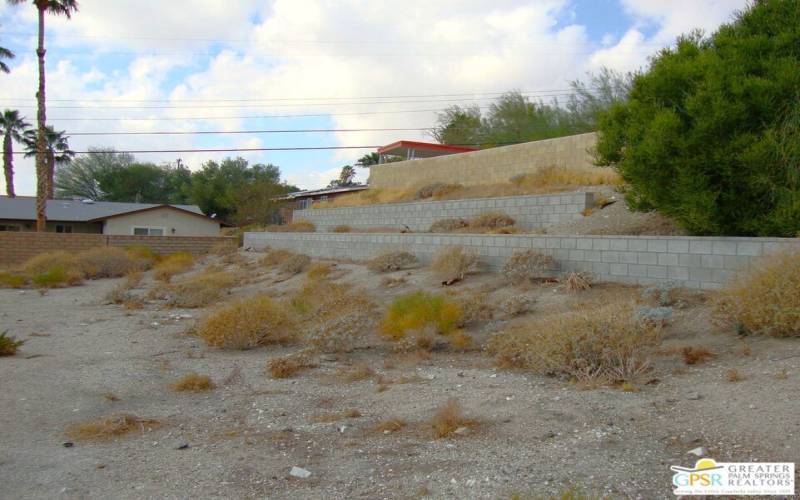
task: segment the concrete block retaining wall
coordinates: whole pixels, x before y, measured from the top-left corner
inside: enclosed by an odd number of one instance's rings
[[[293,220],[306,219],[314,223],[319,231],[331,231],[335,226],[344,224],[356,228],[380,227],[401,229],[406,225],[413,231],[427,231],[434,221],[450,218],[469,218],[491,211],[498,211],[506,213],[517,221],[517,225],[525,229],[535,229],[582,217],[581,211],[593,205],[593,193],[582,192],[576,193],[468,199],[439,201],[387,204],[341,208],[296,210],[293,215]]]
[[[245,233],[243,246],[259,250],[269,247],[284,249],[323,258],[369,259],[383,252],[402,249],[413,253],[424,263],[429,263],[434,254],[443,247],[457,245],[473,250],[480,256],[482,264],[497,271],[515,251],[531,249],[552,255],[556,259],[560,272],[575,270],[590,272],[602,281],[649,285],[660,282],[672,281],[689,288],[715,289],[722,287],[759,256],[786,250],[800,250],[800,239],[765,238],[702,237],[596,236],[514,235],[371,234],[342,233]]]

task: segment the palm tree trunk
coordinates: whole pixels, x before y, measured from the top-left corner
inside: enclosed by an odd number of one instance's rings
[[[14,199],[15,195],[13,180],[13,159],[12,138],[10,132],[5,134],[3,144],[3,162],[7,196]]]
[[[54,182],[55,160],[55,156],[53,151],[48,151],[47,158],[47,186],[46,190],[47,194],[47,199],[50,200],[54,199]]]
[[[45,83],[45,50],[44,46],[45,16],[46,2],[36,2],[38,9],[38,45],[37,50],[39,78],[39,85],[37,95],[37,122],[38,130],[36,148],[36,165],[37,187],[36,205],[37,223],[37,231],[45,231],[46,216],[47,175],[46,152],[46,136]]]

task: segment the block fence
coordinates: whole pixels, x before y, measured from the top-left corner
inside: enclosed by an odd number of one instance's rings
[[[800,251],[800,239],[794,238],[611,236],[504,235],[381,234],[338,233],[245,233],[244,246],[258,251],[270,247],[289,250],[322,258],[369,259],[385,251],[407,250],[417,256],[423,264],[428,263],[437,251],[446,246],[461,246],[476,252],[484,266],[497,271],[515,251],[532,249],[553,256],[557,263],[557,272],[572,271],[588,271],[601,281],[648,285],[671,281],[688,288],[717,289],[729,282],[740,270],[747,268],[754,259],[771,253],[789,250]]]
[[[11,266],[19,264],[40,253],[63,250],[72,253],[102,246],[126,247],[131,246],[148,246],[156,253],[163,254],[178,252],[188,252],[194,254],[200,254],[208,252],[214,246],[220,244],[236,246],[236,238],[224,237],[155,236],[135,236],[88,234],[70,234],[43,232],[0,232],[0,266]]]
[[[543,228],[561,222],[580,218],[582,210],[592,207],[594,202],[594,194],[588,192],[539,195],[402,203],[339,208],[295,210],[293,220],[306,219],[314,223],[319,231],[330,231],[338,225],[344,224],[356,228],[378,227],[403,229],[405,225],[413,231],[427,231],[434,221],[450,218],[469,218],[491,211],[498,211],[506,213],[517,221],[517,225],[525,229]]]
[[[369,184],[373,188],[391,188],[419,186],[439,182],[450,183],[457,182],[463,185],[476,185],[508,182],[511,177],[522,174],[531,174],[544,167],[595,168],[590,150],[595,146],[597,138],[595,133],[583,134],[486,149],[478,151],[370,166]]]

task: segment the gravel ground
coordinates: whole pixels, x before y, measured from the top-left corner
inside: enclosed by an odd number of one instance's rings
[[[800,342],[796,339],[743,339],[711,327],[707,306],[699,303],[680,311],[665,335],[664,348],[704,344],[718,355],[706,364],[686,367],[676,355],[661,355],[633,393],[607,387],[585,390],[557,379],[497,369],[482,352],[434,352],[429,359],[399,358],[377,340],[350,354],[321,357],[319,367],[287,380],[273,380],[263,372],[267,360],[300,348],[262,348],[245,352],[210,349],[186,332],[203,311],[168,309],[156,302],[134,311],[103,303],[103,297],[119,280],[100,280],[78,287],[47,292],[0,290],[0,322],[9,333],[27,341],[16,356],[0,359],[0,498],[41,498],[327,498],[469,498],[550,497],[572,487],[591,495],[647,499],[672,498],[670,465],[693,465],[695,458],[686,451],[701,446],[717,461],[799,461],[800,423],[797,418],[800,392]],[[117,412],[159,419],[163,426],[110,441],[70,443],[64,431],[70,424],[91,420]],[[612,294],[638,294],[636,287],[598,286],[581,296],[569,296],[550,283],[524,291],[538,298],[532,314],[515,321],[532,321],[540,314],[577,307]],[[354,264],[341,264],[340,281],[356,283],[380,301],[416,288],[435,288],[435,282],[423,269],[401,273],[409,283],[390,290],[380,284],[381,278]],[[474,430],[450,439],[435,439],[427,420],[450,398],[458,398],[466,415],[480,422]],[[333,376],[339,368],[364,363],[390,379],[413,377],[409,383],[395,383],[382,390],[372,379],[347,383]],[[263,290],[279,296],[301,285],[301,275],[279,283],[267,272],[233,293],[241,296]],[[219,387],[208,393],[176,393],[169,386],[184,374],[194,371],[211,376]],[[524,293],[498,287],[495,276],[477,275],[455,288],[486,286],[496,296]],[[314,422],[313,417],[357,408],[362,416],[325,423]],[[405,419],[407,428],[387,434],[373,428],[390,416]],[[496,320],[474,330],[476,338],[503,325]],[[724,372],[735,367],[746,379],[728,383]],[[293,465],[312,472],[304,480],[288,475]]]

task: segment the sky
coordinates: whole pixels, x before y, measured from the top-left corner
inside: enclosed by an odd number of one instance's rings
[[[646,68],[648,57],[694,27],[712,32],[746,4],[746,0],[443,0],[434,2],[413,0],[235,0],[79,0],[80,11],[71,18],[46,18],[48,123],[67,133],[72,150],[85,151],[90,147],[112,147],[118,150],[142,150],[345,147],[349,149],[233,152],[137,153],[138,160],[159,163],[181,161],[195,171],[206,161],[241,155],[252,163],[278,164],[284,180],[302,188],[324,187],[341,169],[378,146],[402,139],[432,141],[428,131],[436,122],[437,112],[453,104],[486,106],[502,92],[517,89],[535,99],[565,98],[571,82],[605,66],[623,72]],[[36,61],[36,12],[31,1],[14,7],[0,0],[0,45],[15,52],[10,74],[0,74],[0,109],[19,109],[31,124],[35,123]],[[18,194],[35,194],[33,160],[15,156],[15,185]],[[189,135],[106,135],[124,132],[252,131],[257,130],[300,130],[304,132]],[[357,180],[366,180],[368,172],[360,168]]]

